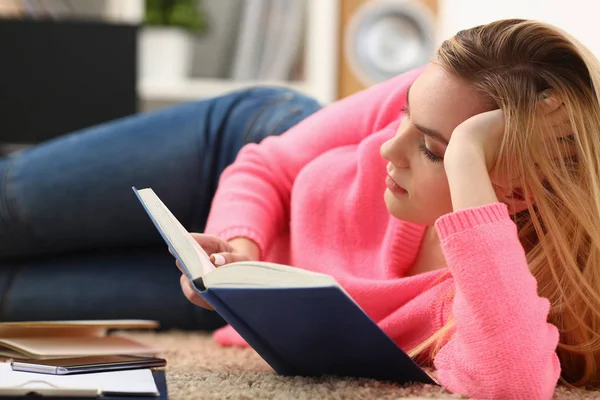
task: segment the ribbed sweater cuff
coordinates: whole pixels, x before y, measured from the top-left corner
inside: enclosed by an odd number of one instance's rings
[[[438,235],[441,240],[450,236],[455,233],[460,232],[478,226],[496,222],[510,218],[508,211],[508,207],[502,203],[494,203],[467,209],[461,210],[444,215],[437,219],[435,225]]]

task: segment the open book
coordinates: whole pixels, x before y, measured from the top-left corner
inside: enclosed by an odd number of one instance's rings
[[[149,216],[192,282],[195,289],[257,352],[278,374],[308,376],[334,375],[371,378],[402,383],[412,382],[435,383],[426,372],[422,369],[381,330],[331,276],[283,265],[264,262],[238,262],[215,268],[205,252],[156,195],[152,189],[133,189]]]
[[[42,359],[47,358],[61,358],[98,355],[126,354],[155,355],[163,350],[146,345],[130,338],[113,335],[107,335],[108,330],[141,329],[152,329],[158,327],[158,323],[154,321],[142,320],[92,320],[90,321],[62,321],[0,322],[0,358]]]

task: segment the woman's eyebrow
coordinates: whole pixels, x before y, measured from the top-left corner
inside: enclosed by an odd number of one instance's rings
[[[413,123],[416,128],[425,135],[447,146],[449,143],[442,134],[434,130],[421,126],[417,124]]]

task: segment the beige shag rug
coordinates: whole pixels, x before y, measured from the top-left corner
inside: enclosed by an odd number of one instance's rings
[[[402,387],[387,383],[364,379],[283,377],[277,376],[267,364],[252,349],[226,348],[216,346],[208,333],[187,333],[179,332],[157,333],[119,333],[162,348],[166,351],[162,356],[167,359],[167,383],[170,400],[224,399],[337,399],[453,399],[462,398],[433,385],[417,385]],[[580,390],[571,390],[560,386],[556,391],[554,399],[563,400],[586,399],[600,399],[600,393]]]

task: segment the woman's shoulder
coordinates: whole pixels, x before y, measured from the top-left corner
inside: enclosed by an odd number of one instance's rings
[[[406,97],[408,89],[423,71],[426,66],[422,66],[373,85],[367,88],[340,99],[326,106],[322,115],[329,116],[343,117],[345,125],[351,128],[356,127],[377,131],[390,124],[393,120],[398,119],[402,109],[406,104]]]

